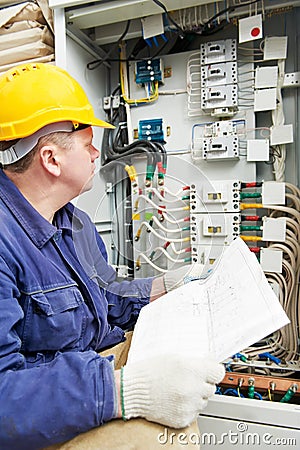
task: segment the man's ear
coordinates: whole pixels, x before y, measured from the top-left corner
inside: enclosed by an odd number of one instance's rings
[[[46,170],[51,174],[54,176],[59,176],[61,172],[60,158],[58,148],[54,145],[49,144],[44,146],[40,149],[40,157],[41,163]]]

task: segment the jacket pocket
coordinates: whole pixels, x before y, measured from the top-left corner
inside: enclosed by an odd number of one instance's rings
[[[81,338],[85,327],[86,319],[86,306],[80,291],[74,286],[55,289],[47,292],[41,292],[28,294],[26,300],[27,306],[23,326],[23,332],[21,336],[22,342],[22,349],[27,352],[48,351],[77,348],[79,347]]]

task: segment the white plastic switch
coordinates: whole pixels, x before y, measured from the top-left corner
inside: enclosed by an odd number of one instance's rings
[[[263,220],[263,231],[262,240],[265,241],[270,241],[285,242],[286,236],[286,218],[282,217],[278,218],[273,218],[265,217]]]
[[[254,93],[254,110],[255,112],[262,111],[275,110],[276,108],[276,88],[272,88],[268,89],[263,89],[255,90]]]
[[[276,66],[271,66],[269,67],[258,67],[256,68],[255,77],[255,89],[272,88],[277,87],[278,79],[278,67]]]
[[[227,40],[222,40],[210,42],[205,43],[200,45],[200,59],[201,65],[210,64],[221,62],[232,61],[236,61],[237,57],[237,43],[235,39],[225,39]]]
[[[262,201],[263,205],[285,205],[285,184],[284,182],[274,181],[264,181],[262,187]]]
[[[247,140],[247,160],[248,162],[261,161],[268,161],[269,159],[269,140],[267,139],[256,139],[251,140]]]
[[[262,247],[260,251],[260,263],[262,268],[265,272],[282,273],[283,252],[279,249],[265,248]]]
[[[293,126],[292,124],[289,124],[285,125],[281,125],[272,127],[270,137],[271,145],[277,145],[291,143],[293,142]]]
[[[269,60],[286,59],[287,55],[287,49],[288,37],[286,36],[274,36],[270,37],[266,37],[264,43],[264,54],[263,59],[265,60]]]

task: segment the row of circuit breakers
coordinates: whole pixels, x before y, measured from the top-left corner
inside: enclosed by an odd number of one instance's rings
[[[278,65],[266,65],[254,67],[254,61],[249,58],[244,60],[242,54],[237,61],[237,41],[233,38],[201,44],[199,54],[193,59],[187,76],[190,80],[187,87],[188,97],[188,108],[194,105],[189,113],[193,116],[206,114],[216,118],[216,122],[197,123],[192,126],[192,134],[191,149],[193,160],[202,159],[209,161],[226,160],[237,160],[241,156],[245,156],[249,162],[269,161],[270,146],[293,143],[293,124],[285,124],[274,126],[257,136],[254,130],[253,117],[250,124],[246,119],[247,115],[237,116],[239,112],[249,110],[253,112],[276,110],[276,93],[278,82]],[[168,84],[164,74],[164,63],[162,59],[138,61],[135,65],[135,83],[143,87],[148,83]],[[160,116],[156,118],[139,120],[138,126],[134,131],[134,138],[162,142],[167,141],[170,131],[168,126]],[[273,58],[274,48],[278,45],[287,51],[287,37],[270,37],[266,41],[272,49],[272,56],[265,52],[263,59],[267,61]],[[195,72],[190,68],[195,66]]]
[[[193,262],[206,263],[213,263],[223,251],[224,247],[228,245],[238,236],[242,237],[252,251],[256,252],[259,248],[260,262],[264,271],[271,272],[282,272],[282,252],[267,247],[267,242],[273,241],[278,242],[284,242],[286,237],[286,221],[284,217],[277,218],[269,217],[269,213],[273,205],[285,205],[285,184],[271,181],[259,183],[242,183],[237,180],[220,180],[211,181],[207,184],[193,182],[190,187],[190,229],[192,258]]]
[[[238,108],[238,79],[237,56],[237,41],[234,39],[228,39],[220,41],[212,42],[201,45],[199,62],[201,67],[200,75],[201,79],[201,110],[209,113],[213,111],[221,116],[234,114]],[[162,59],[138,61],[135,66],[135,82],[139,85],[156,82],[160,84],[164,84],[164,64]],[[161,118],[140,120],[135,138],[164,142],[164,137],[163,122]],[[225,138],[222,142],[216,144],[218,148],[224,145],[237,148],[237,138],[233,137],[234,145],[231,141],[227,143]],[[235,158],[239,155],[236,149],[231,156]],[[221,132],[220,136],[224,136]]]

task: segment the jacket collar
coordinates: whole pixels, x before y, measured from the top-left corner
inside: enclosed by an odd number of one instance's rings
[[[29,203],[16,186],[5,174],[1,168],[0,171],[0,198],[35,244],[38,248],[42,248],[45,243],[56,233],[58,228],[75,231],[79,231],[83,227],[82,223],[78,217],[76,217],[74,205],[69,203],[64,207],[59,210],[56,214],[56,226],[50,223]]]

